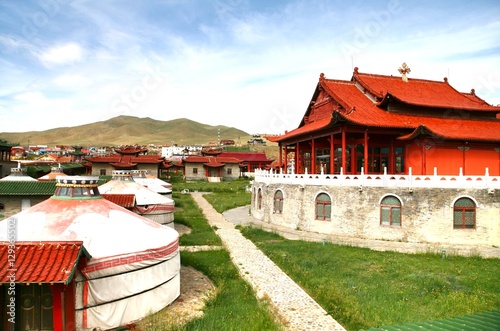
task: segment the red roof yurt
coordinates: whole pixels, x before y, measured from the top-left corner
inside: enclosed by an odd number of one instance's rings
[[[9,242],[8,234],[9,224],[16,223],[17,241],[37,242],[58,241],[81,241],[91,257],[86,264],[80,268],[75,276],[74,306],[76,326],[76,330],[97,328],[106,329],[117,327],[135,321],[172,303],[180,295],[180,260],[178,240],[179,236],[175,230],[140,216],[103,198],[98,192],[98,177],[65,176],[56,178],[56,192],[52,197],[22,212],[0,222],[0,241]]]
[[[133,178],[130,170],[114,170],[112,173],[112,180],[98,187],[99,191],[105,198],[117,203],[118,201],[113,201],[113,198],[134,195],[135,201],[129,209],[138,214],[154,221],[160,224],[167,225],[174,228],[174,209],[175,205],[173,200],[163,195],[159,194],[144,186],[136,182]]]

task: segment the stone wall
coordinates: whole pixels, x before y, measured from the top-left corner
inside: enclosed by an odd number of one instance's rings
[[[7,218],[13,215],[20,213],[22,209],[23,200],[26,200],[26,205],[33,206],[51,197],[49,196],[9,196],[3,195],[5,196],[0,196],[0,203],[4,205],[4,209],[0,211],[0,214],[4,215],[4,218]]]
[[[338,186],[314,186],[287,184],[268,184],[254,182],[252,189],[252,215],[260,220],[296,229],[341,236],[394,241],[436,243],[482,245],[491,245],[500,246],[500,190],[474,189],[405,188]],[[460,197],[467,197],[476,202],[476,229],[453,229],[453,207],[455,200]],[[380,202],[385,195],[395,195],[401,202],[401,226],[392,226],[380,225]],[[331,221],[315,220],[316,196],[322,192],[327,193],[331,199]],[[274,213],[274,195],[277,189],[283,191],[283,210],[281,214]],[[260,210],[258,206],[258,189],[262,189],[262,202]]]

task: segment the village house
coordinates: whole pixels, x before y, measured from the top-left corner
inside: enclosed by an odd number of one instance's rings
[[[88,163],[85,165],[88,167],[87,174],[94,176],[110,176],[113,170],[146,170],[148,174],[160,177],[162,170],[167,163],[164,157],[157,155],[147,155],[147,149],[137,146],[123,146],[125,147],[115,149],[115,154],[104,156],[94,156],[86,157],[85,159]]]
[[[239,178],[239,166],[240,160],[235,158],[229,157],[201,156],[189,156],[183,160],[184,166],[184,176],[186,180],[206,180],[216,182],[223,180],[233,180]]]
[[[299,127],[282,135],[267,138],[279,145],[279,171],[257,171],[253,184],[251,213],[258,219],[290,227],[332,235],[372,239],[443,244],[486,245],[500,245],[500,107],[491,105],[477,96],[473,90],[469,93],[457,92],[445,78],[442,82],[408,78],[409,68],[404,64],[399,70],[402,76],[389,76],[361,73],[356,67],[350,80],[327,79],[322,73]]]

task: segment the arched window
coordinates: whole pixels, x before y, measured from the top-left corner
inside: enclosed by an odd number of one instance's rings
[[[257,209],[260,210],[262,209],[262,190],[260,187],[257,192]]]
[[[476,224],[476,206],[473,200],[469,198],[464,197],[459,199],[454,203],[453,210],[453,229],[474,229]]]
[[[273,212],[276,214],[282,214],[283,210],[283,193],[281,190],[277,190],[275,193],[274,198],[274,208]]]
[[[401,226],[401,202],[397,197],[393,196],[387,196],[382,199],[380,206],[380,224],[390,226]]]
[[[330,220],[331,218],[331,200],[329,195],[325,193],[320,193],[316,198],[316,220]]]

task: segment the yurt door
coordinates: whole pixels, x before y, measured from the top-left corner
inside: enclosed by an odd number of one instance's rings
[[[18,307],[17,314],[19,314],[19,321],[16,325],[16,331],[49,331],[53,330],[53,303],[51,290],[47,284],[38,285],[37,283],[33,285],[23,286],[18,286]]]

